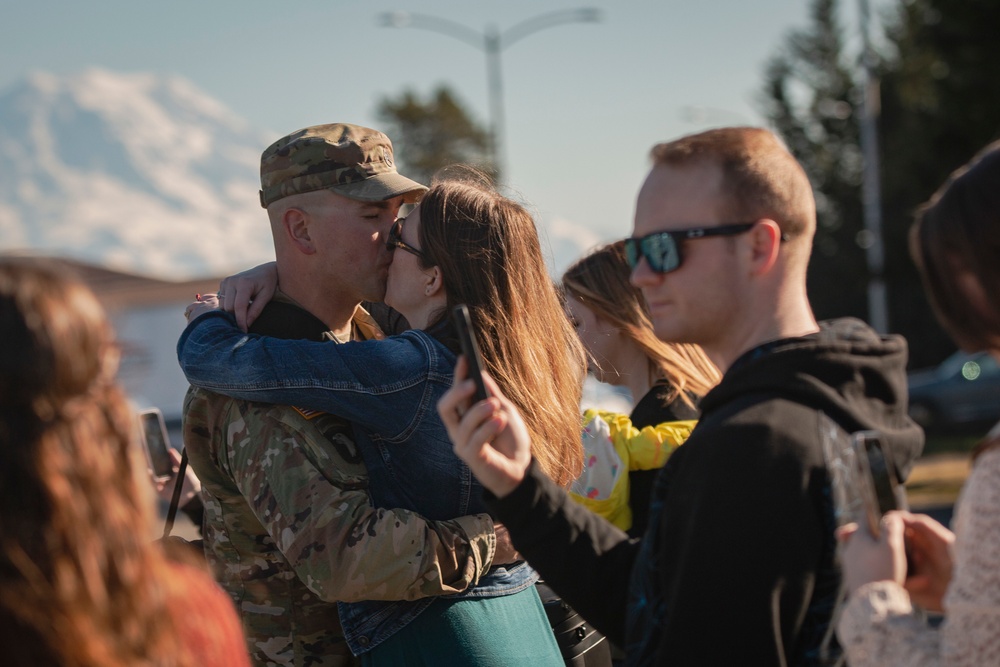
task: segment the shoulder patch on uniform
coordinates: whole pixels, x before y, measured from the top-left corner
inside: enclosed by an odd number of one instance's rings
[[[313,410],[292,406],[294,410],[306,419],[309,420],[322,415],[326,414],[324,411]]]

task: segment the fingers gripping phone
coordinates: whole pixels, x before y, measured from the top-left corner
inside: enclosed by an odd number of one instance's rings
[[[895,509],[907,510],[905,490],[896,477],[889,441],[879,431],[869,430],[850,433],[824,414],[819,415],[819,438],[828,473],[835,520],[838,526],[855,523],[860,531],[866,531],[875,539],[879,539],[882,528],[882,517],[885,512]],[[822,664],[839,664],[834,632],[837,623],[832,622],[819,647],[819,654]],[[845,586],[834,611],[835,619],[848,599]],[[904,537],[904,545],[907,555],[907,571],[913,571],[910,565],[909,550]]]
[[[846,432],[826,415],[820,417],[820,439],[829,475],[837,523],[842,526],[853,521],[868,530],[872,536],[877,538],[881,531],[881,518],[885,512],[895,509],[907,510],[905,490],[895,474],[889,442],[879,431],[867,430],[850,433]]]
[[[871,535],[878,538],[881,531],[881,520],[884,513],[895,509],[904,510],[908,508],[904,489],[897,479],[892,464],[888,443],[878,432],[869,430],[855,433],[852,438],[852,446],[855,452],[855,460],[857,467],[857,475],[858,489],[864,512],[864,520]]]
[[[468,375],[476,383],[476,392],[473,397],[472,404],[484,400],[489,396],[482,376],[483,360],[473,331],[470,313],[465,303],[454,307],[452,314],[455,327],[457,331],[463,355],[467,359]]]
[[[174,476],[174,463],[170,455],[170,449],[169,436],[161,410],[155,408],[139,411],[140,437],[151,473],[156,481],[166,481]]]

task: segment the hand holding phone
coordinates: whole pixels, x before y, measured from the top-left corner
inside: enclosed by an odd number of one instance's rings
[[[476,384],[476,392],[473,398],[473,402],[478,402],[486,399],[489,395],[482,377],[482,370],[483,364],[481,354],[472,327],[471,317],[468,308],[464,303],[454,307],[452,314],[455,327],[458,334],[463,356],[467,359],[468,375]]]
[[[864,512],[865,523],[871,535],[877,539],[881,532],[881,520],[884,513],[896,509],[903,510],[908,509],[904,490],[897,480],[888,451],[888,443],[878,432],[869,430],[855,433],[852,438],[852,446],[855,452],[855,461],[857,465],[857,485]]]
[[[953,532],[929,516],[920,514],[911,514],[903,517],[906,528],[905,539],[908,548],[907,577],[904,586],[908,592],[913,603],[928,611],[943,612],[943,599],[951,583],[954,569],[954,557],[953,553],[955,536]]]
[[[169,437],[161,411],[155,407],[141,411],[138,416],[140,425],[140,439],[143,445],[150,471],[155,481],[163,482],[172,478],[174,474],[174,462],[170,454]]]

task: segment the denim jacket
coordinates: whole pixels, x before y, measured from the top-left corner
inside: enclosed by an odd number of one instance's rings
[[[466,465],[456,457],[435,405],[451,384],[456,353],[441,341],[448,333],[446,323],[425,331],[413,330],[381,340],[337,344],[261,337],[240,331],[231,315],[213,310],[190,323],[178,342],[179,362],[190,384],[227,396],[261,402],[289,404],[302,409],[334,413],[353,423],[356,441],[369,472],[370,494],[375,507],[412,509],[430,519],[443,520],[486,511],[480,485]],[[408,602],[364,602],[339,605],[346,638],[355,654],[369,650],[408,623],[434,601],[430,598]],[[523,562],[510,567],[494,567],[477,585],[454,598],[494,597],[519,592],[534,583],[538,575]]]

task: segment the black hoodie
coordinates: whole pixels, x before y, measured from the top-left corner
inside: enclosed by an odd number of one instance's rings
[[[701,402],[702,418],[687,442],[672,455],[656,482],[647,533],[639,543],[575,504],[533,465],[529,477],[510,495],[493,503],[498,519],[509,527],[515,546],[565,600],[613,641],[626,647],[628,665],[756,665],[819,664],[818,649],[829,625],[840,582],[835,553],[833,508],[820,439],[821,418],[825,414],[847,432],[876,428],[889,440],[899,475],[904,479],[923,444],[923,432],[906,416],[906,343],[900,336],[880,336],[859,320],[844,319],[823,323],[818,334],[768,343],[741,356]]]

